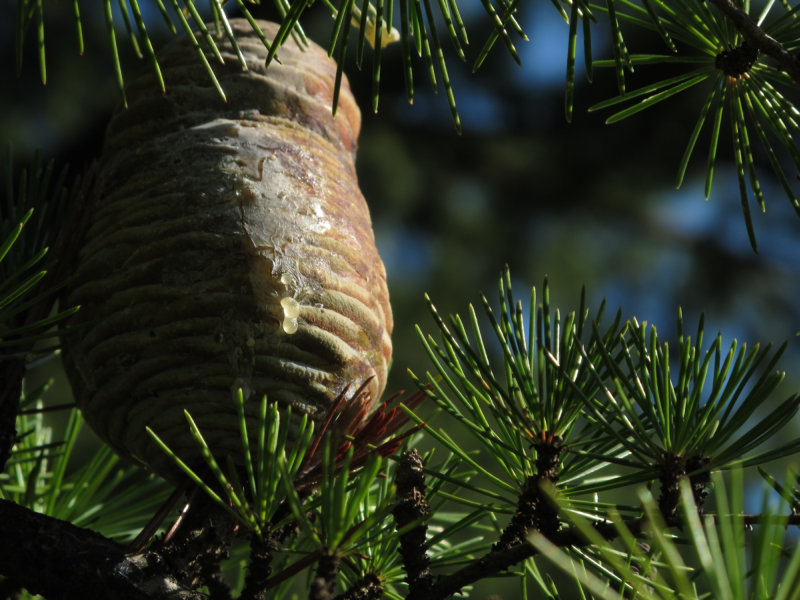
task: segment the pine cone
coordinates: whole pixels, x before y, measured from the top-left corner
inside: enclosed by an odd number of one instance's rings
[[[64,362],[79,406],[87,422],[112,448],[175,480],[178,471],[144,431],[148,425],[190,465],[202,464],[196,443],[191,439],[183,412],[189,410],[215,454],[241,457],[242,451],[232,391],[243,387],[250,423],[262,396],[291,407],[297,420],[303,412],[320,421],[338,395],[366,383],[371,403],[377,401],[384,389],[391,352],[392,319],[384,267],[376,249],[367,206],[359,189],[353,164],[361,116],[344,79],[336,118],[331,111],[336,65],[315,43],[302,51],[291,39],[278,51],[278,59],[265,68],[266,49],[245,20],[232,20],[233,29],[249,69],[243,71],[226,37],[216,40],[226,64],[213,67],[228,99],[223,102],[185,37],[168,46],[159,58],[167,89],[162,95],[152,74],[138,78],[128,86],[129,109],[116,112],[108,127],[91,213],[67,301],[81,306],[64,335]],[[267,39],[273,39],[278,25],[258,22]]]

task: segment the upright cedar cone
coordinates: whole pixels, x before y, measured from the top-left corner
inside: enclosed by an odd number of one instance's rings
[[[144,430],[148,425],[187,462],[197,466],[201,460],[196,443],[190,437],[183,409],[189,410],[214,452],[241,457],[241,441],[231,391],[244,388],[247,414],[253,418],[262,395],[319,420],[339,394],[367,383],[371,403],[377,401],[384,389],[391,352],[392,321],[384,267],[376,249],[367,206],[358,186],[353,163],[361,117],[346,81],[342,82],[336,118],[331,111],[336,65],[315,43],[303,50],[290,40],[278,51],[278,59],[265,68],[266,49],[245,20],[231,22],[249,70],[244,71],[226,37],[216,40],[226,64],[213,66],[228,99],[223,102],[186,38],[169,45],[159,58],[167,89],[163,94],[151,74],[128,85],[129,109],[119,109],[108,126],[98,181],[67,302],[81,305],[64,336],[64,362],[78,403],[88,423],[112,447],[172,479],[177,471]],[[267,39],[273,39],[278,25],[258,22]],[[348,412],[362,407],[343,405]]]

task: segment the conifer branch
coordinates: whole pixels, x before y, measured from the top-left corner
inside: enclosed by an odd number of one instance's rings
[[[202,583],[207,586],[215,600],[230,600],[231,596],[230,590],[223,580],[220,570],[220,563],[229,557],[229,550],[235,527],[234,519],[205,495],[198,494],[192,503],[186,517],[177,532],[159,551],[180,583],[193,589]]]
[[[316,576],[312,582],[309,596],[309,600],[332,600],[339,568],[339,557],[334,554],[324,554],[318,559]]]
[[[744,37],[749,46],[753,47],[774,59],[777,63],[781,70],[785,71],[796,83],[800,85],[800,58],[790,52],[779,42],[767,34],[745,11],[730,0],[708,0],[732,22]]]
[[[539,553],[531,543],[525,541],[499,551],[492,551],[474,561],[452,574],[439,578],[429,594],[423,597],[427,600],[443,600],[457,593],[465,587],[483,579],[496,576],[506,570]],[[572,547],[576,548],[590,545],[584,534],[574,527],[568,527],[560,530],[547,538],[554,546],[562,548]],[[787,526],[800,526],[800,514],[794,513],[788,516],[756,514],[747,514],[741,516],[743,527],[748,528],[774,520]],[[617,524],[608,521],[594,523],[594,528],[605,540],[610,541],[618,538],[620,529]],[[645,518],[623,519],[624,526],[635,536],[642,536],[649,521]],[[705,517],[716,520],[718,516],[706,513]]]
[[[397,477],[397,495],[399,502],[393,513],[399,530],[417,521],[418,525],[400,535],[400,551],[409,588],[409,599],[427,599],[432,585],[432,577],[429,567],[430,560],[426,553],[426,543],[427,527],[424,522],[428,515],[428,507],[426,497],[426,486],[424,480],[422,458],[414,448],[404,452],[400,459]]]
[[[250,543],[250,562],[244,587],[239,600],[261,600],[266,597],[266,584],[272,572],[271,564],[274,552],[278,547],[272,531],[268,530],[263,538],[252,533]]]
[[[207,600],[207,595],[181,586],[158,553],[150,552],[126,556],[122,546],[92,531],[75,526],[67,522],[31,511],[14,503],[0,499],[0,570],[0,574],[12,579],[21,587],[49,598],[73,599],[102,598],[109,600]]]

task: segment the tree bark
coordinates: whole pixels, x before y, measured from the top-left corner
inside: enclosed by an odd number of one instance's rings
[[[162,558],[154,552],[146,552],[126,557],[122,546],[93,531],[77,527],[67,522],[34,512],[8,501],[0,500],[0,573],[29,591],[49,598],[84,600],[88,598],[101,598],[108,600],[208,600],[206,595],[181,586],[167,568]]]

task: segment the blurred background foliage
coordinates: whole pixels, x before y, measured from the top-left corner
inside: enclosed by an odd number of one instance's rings
[[[450,62],[450,75],[462,119],[463,135],[456,134],[444,94],[435,95],[418,71],[414,105],[407,105],[398,43],[384,49],[379,114],[371,113],[370,67],[358,72],[349,62],[346,72],[364,114],[357,167],[362,188],[372,212],[378,247],[386,265],[395,319],[393,370],[387,391],[414,387],[405,370],[423,373],[430,368],[412,325],[433,328],[422,295],[428,292],[442,314],[460,312],[484,290],[491,298],[504,263],[510,266],[518,296],[548,275],[553,305],[573,309],[585,284],[591,306],[606,298],[610,309],[657,325],[664,340],[674,336],[676,307],[682,306],[686,323],[694,324],[704,311],[708,336],[720,329],[725,346],[734,338],[751,343],[791,341],[780,367],[789,372],[785,393],[798,388],[800,372],[800,224],[765,163],[761,181],[769,200],[766,212],[752,216],[760,252],[754,255],[747,240],[729,148],[724,145],[710,200],[703,200],[705,158],[693,161],[681,191],[673,188],[678,164],[705,97],[702,90],[691,90],[619,124],[603,125],[608,114],[586,113],[586,108],[618,93],[615,75],[611,69],[597,69],[589,86],[578,60],[573,123],[566,124],[563,105],[568,26],[547,1],[521,5],[518,18],[532,41],[518,43],[522,67],[498,46],[475,75],[470,73],[471,63]],[[24,166],[36,148],[81,172],[101,151],[104,127],[119,99],[102,15],[87,8],[82,15],[86,52],[79,57],[69,3],[48,3],[45,19],[48,41],[48,81],[42,85],[30,37],[21,74],[15,74],[14,25],[8,18],[0,25],[0,138],[13,146],[15,162]],[[464,6],[473,60],[492,28],[477,2],[474,10]],[[325,45],[331,16],[320,6],[303,23],[309,37]],[[634,52],[663,51],[661,39],[628,29],[626,41]],[[49,363],[29,383],[55,376],[58,387],[50,401],[67,401],[69,391],[56,363]],[[638,67],[629,80],[629,90],[669,74],[670,66]],[[125,73],[148,68],[121,35],[118,42]],[[603,26],[593,40],[595,58],[611,56]],[[172,36],[155,17],[151,32],[156,48]],[[253,9],[254,16],[276,20],[272,6]],[[3,14],[13,14],[12,0],[3,0]]]

